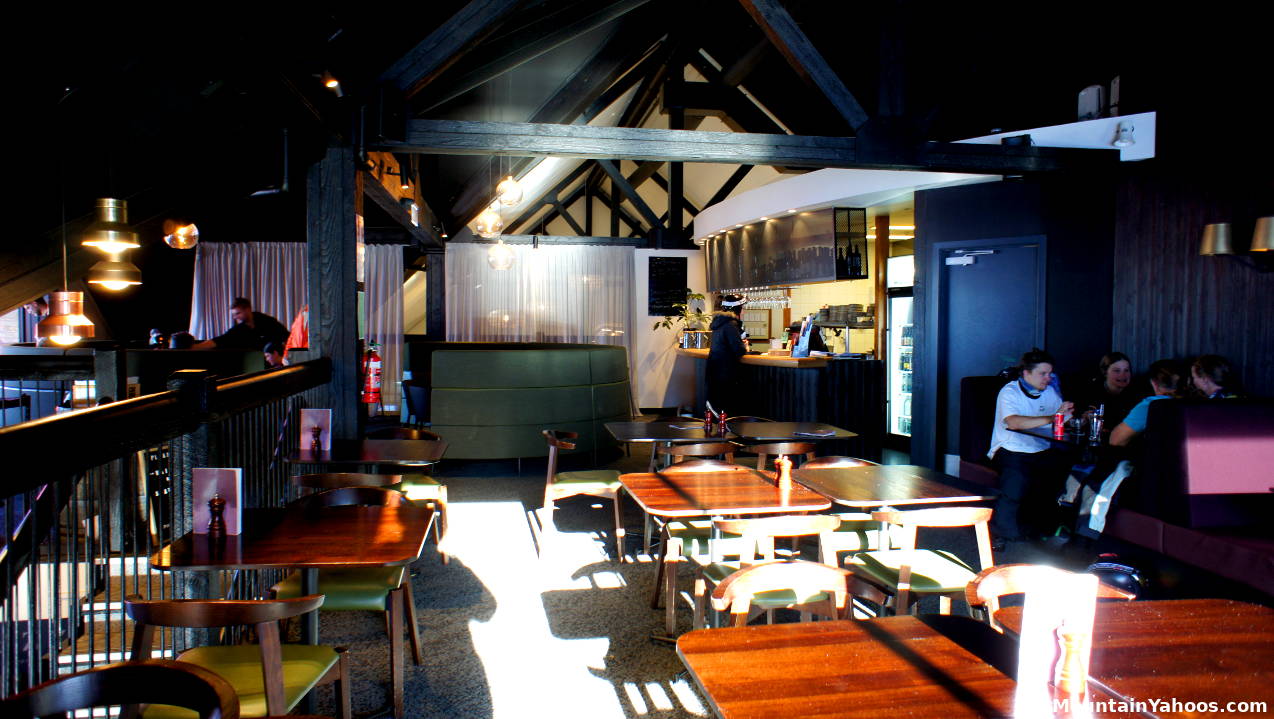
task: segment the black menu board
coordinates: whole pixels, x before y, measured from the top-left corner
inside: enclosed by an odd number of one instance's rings
[[[653,256],[649,258],[648,277],[648,316],[667,316],[677,314],[677,309],[672,305],[685,303],[687,294],[687,257],[663,257]]]

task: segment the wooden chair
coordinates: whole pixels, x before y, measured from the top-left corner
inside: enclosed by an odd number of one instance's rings
[[[734,572],[757,563],[775,559],[774,540],[778,537],[801,537],[831,532],[839,523],[838,518],[830,515],[813,514],[740,519],[717,519],[712,522],[714,528],[725,537],[709,541],[707,556],[697,555],[692,557],[697,564],[694,591],[694,629],[703,628],[708,585],[718,585]],[[826,597],[797,597],[790,591],[754,596],[752,602],[766,609],[784,608],[796,604],[821,601]],[[736,561],[726,561],[725,556],[738,556]]]
[[[841,524],[827,540],[820,543],[820,562],[833,566],[840,566],[840,553],[844,552],[853,553],[870,550],[879,549],[878,545],[880,524],[873,521],[869,513],[854,512],[852,513],[835,513],[841,520]],[[801,464],[801,469],[815,469],[879,465],[878,463],[856,458],[843,456],[825,456],[807,460]]]
[[[771,458],[777,459],[782,454],[790,457],[803,456],[806,461],[813,460],[815,456],[815,444],[807,442],[777,442],[751,445],[747,446],[747,450],[757,455],[756,469],[761,470],[766,469]]]
[[[1067,570],[1045,565],[1019,564],[1008,564],[989,567],[978,573],[966,586],[965,599],[971,609],[982,613],[989,624],[998,631],[1004,632],[1002,627],[994,619],[995,612],[999,610],[1001,598],[1016,594],[1021,594],[1057,578],[1073,574]],[[1098,582],[1098,599],[1129,601],[1135,599],[1135,595],[1115,587]]]
[[[900,614],[908,611],[912,603],[912,594],[940,596],[940,613],[950,614],[952,597],[962,597],[966,586],[980,569],[991,566],[993,562],[988,523],[992,513],[991,508],[973,507],[950,507],[907,511],[884,510],[871,513],[873,520],[899,527],[890,535],[899,548],[856,553],[846,566],[858,576],[895,598],[894,611]],[[916,549],[916,530],[920,527],[974,527],[980,567],[973,569],[948,551]]]
[[[404,648],[402,638],[405,629],[410,639],[414,662],[419,665],[424,662],[410,575],[404,567],[342,568],[319,570],[317,591],[327,597],[322,609],[334,611],[374,611],[387,613],[387,629],[390,639],[390,658],[395,718],[403,717]],[[329,489],[296,500],[292,506],[401,506],[413,503],[402,493],[380,487],[362,486],[348,486]],[[301,596],[301,573],[295,572],[271,588],[277,598],[292,598]]]
[[[802,468],[809,469],[866,466],[879,466],[879,463],[857,458],[844,456],[825,456],[809,459],[801,465]]]
[[[233,687],[219,675],[195,664],[170,660],[149,659],[110,664],[89,669],[50,680],[0,701],[0,717],[57,717],[64,719],[75,710],[122,705],[124,709],[122,716],[135,715],[138,704],[159,704],[191,710],[202,719],[236,719],[240,716],[238,698]]]
[[[848,570],[819,563],[800,560],[776,560],[757,564],[738,570],[721,581],[712,592],[711,598],[714,609],[721,611],[729,610],[733,618],[733,626],[745,626],[764,606],[755,602],[756,597],[775,596],[785,592],[795,600],[791,608],[800,608],[803,612],[833,619],[851,619],[853,607],[851,595],[878,602],[884,601],[884,595],[852,575]],[[811,601],[799,601],[803,598],[815,598]]]
[[[669,474],[700,473],[730,471],[752,471],[747,466],[720,460],[704,459],[691,459],[675,463],[659,471],[658,474]]]
[[[434,535],[440,558],[443,564],[449,563],[449,557],[443,546],[448,524],[447,512],[448,496],[446,485],[430,476],[433,464],[420,464],[404,463],[394,465],[415,470],[408,474],[400,474],[401,482],[399,489],[412,500],[421,502],[435,509]],[[366,434],[367,439],[385,440],[383,439],[443,441],[442,437],[434,432],[422,429],[402,427],[389,427],[371,431]]]
[[[684,444],[677,444],[669,446],[656,448],[656,455],[670,457],[673,464],[684,461],[690,458],[709,458],[724,457],[724,462],[733,463],[737,446],[729,442],[706,442],[708,443]]]
[[[623,487],[619,481],[620,472],[612,470],[589,470],[557,473],[559,451],[575,449],[576,444],[568,440],[577,439],[579,433],[561,430],[542,430],[548,446],[547,476],[541,514],[548,520],[542,518],[541,522],[553,523],[553,514],[556,500],[581,495],[611,499],[613,503],[614,519],[614,533],[617,562],[624,563],[624,540],[625,532],[619,495]]]
[[[149,659],[156,627],[210,628],[240,625],[254,625],[260,645],[206,646],[189,649],[177,657],[179,661],[194,664],[221,676],[236,692],[241,717],[260,717],[288,714],[315,685],[336,682],[336,701],[342,719],[351,718],[349,662],[344,650],[321,646],[280,643],[280,620],[315,610],[324,604],[324,596],[314,595],[290,599],[262,600],[143,600],[139,595],[124,598],[124,611],[136,624],[130,656],[132,661]],[[172,707],[152,704],[141,713],[147,719],[188,716]]]

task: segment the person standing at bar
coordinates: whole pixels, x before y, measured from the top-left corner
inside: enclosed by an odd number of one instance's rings
[[[1015,378],[1001,389],[997,398],[991,448],[988,454],[1000,473],[1000,493],[992,520],[992,530],[995,536],[994,548],[1003,549],[1007,543],[1049,533],[1057,523],[1056,499],[1064,483],[1067,459],[1062,451],[1051,449],[1048,440],[1014,431],[1049,427],[1059,412],[1069,419],[1074,404],[1065,401],[1051,383],[1053,376],[1053,357],[1042,350],[1034,349],[1022,356]]]
[[[274,343],[284,347],[290,331],[276,319],[263,313],[253,311],[250,300],[240,297],[233,300],[230,309],[231,317],[236,323],[230,330],[216,337],[196,343],[191,349],[244,349],[261,351],[267,344]]]
[[[740,392],[740,359],[747,351],[743,339],[740,317],[746,300],[740,295],[723,295],[719,302],[719,309],[713,313],[713,318],[710,328],[712,332],[710,348],[705,370],[708,401],[716,411],[723,411],[732,416],[740,413],[738,399]]]

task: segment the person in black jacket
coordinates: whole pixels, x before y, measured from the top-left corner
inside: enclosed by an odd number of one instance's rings
[[[710,348],[705,373],[708,401],[716,411],[724,411],[729,415],[736,415],[740,407],[739,398],[739,360],[747,352],[743,339],[740,318],[745,301],[740,295],[723,295],[720,302],[720,309],[714,313],[710,328],[712,332]]]

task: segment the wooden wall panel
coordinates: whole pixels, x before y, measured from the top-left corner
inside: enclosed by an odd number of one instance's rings
[[[1213,222],[1232,221],[1236,246],[1246,248],[1256,216],[1274,213],[1274,183],[1267,174],[1259,180],[1250,175],[1202,170],[1169,170],[1150,162],[1126,169],[1118,184],[1115,228],[1112,347],[1131,355],[1136,371],[1143,371],[1152,361],[1162,358],[1184,359],[1203,353],[1217,353],[1229,359],[1237,368],[1249,394],[1274,397],[1274,273],[1260,273],[1230,257],[1202,257],[1197,254],[1203,225]]]

